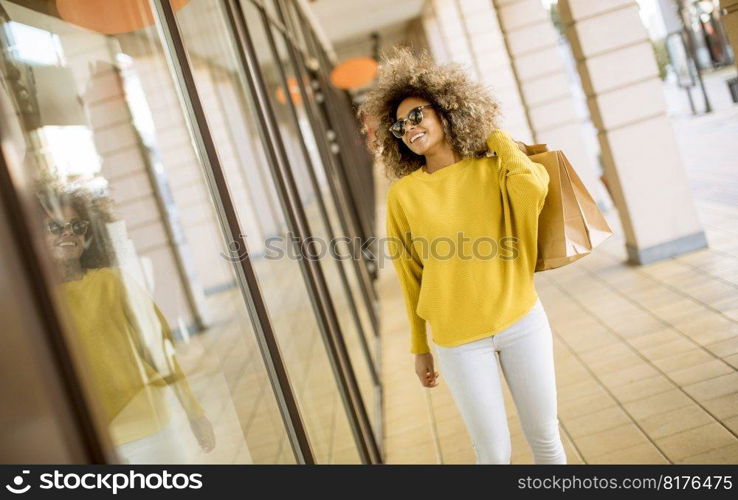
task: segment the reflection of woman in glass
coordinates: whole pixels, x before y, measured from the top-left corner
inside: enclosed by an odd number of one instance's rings
[[[173,428],[167,402],[167,389],[171,387],[186,413],[193,432],[203,450],[209,451],[215,446],[213,429],[202,408],[193,394],[174,356],[166,356],[170,374],[162,376],[143,340],[151,337],[152,333],[142,330],[144,323],[136,314],[132,305],[144,302],[152,308],[160,331],[153,332],[161,341],[161,345],[172,341],[172,334],[165,318],[146,292],[112,265],[113,254],[103,225],[111,220],[109,200],[82,189],[67,191],[48,189],[38,195],[45,214],[44,227],[47,243],[59,268],[62,281],[61,289],[70,311],[89,370],[89,377],[119,452],[131,462],[173,462],[185,459],[180,437]]]

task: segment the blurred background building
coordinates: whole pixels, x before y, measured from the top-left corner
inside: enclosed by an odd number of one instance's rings
[[[4,338],[0,451],[3,462],[330,463],[472,463],[470,446],[446,389],[428,392],[417,384],[405,346],[407,329],[397,283],[380,256],[387,180],[369,150],[354,108],[372,84],[382,50],[399,44],[430,52],[438,63],[459,62],[502,101],[505,127],[516,139],[564,150],[618,235],[580,263],[537,277],[556,335],[562,421],[570,462],[621,462],[738,461],[738,248],[735,230],[738,203],[735,3],[709,0],[129,0],[0,0],[0,141],[0,248],[0,299]],[[83,240],[106,241],[112,264],[125,277],[119,291],[79,296],[99,269],[87,267],[79,280],[64,279],[54,237],[74,236],[66,218],[37,202],[50,185],[64,192],[83,188],[92,204],[111,201],[115,218],[93,221]],[[130,345],[113,345],[110,313],[83,335],[79,319],[121,305],[135,335]],[[169,382],[174,358],[206,419],[192,415],[177,383]],[[124,381],[130,393],[112,412],[107,405],[119,387],[129,348],[138,370]],[[516,434],[516,462],[530,461],[520,433]],[[50,231],[50,222],[62,223],[59,235]],[[205,445],[211,428],[215,447]]]

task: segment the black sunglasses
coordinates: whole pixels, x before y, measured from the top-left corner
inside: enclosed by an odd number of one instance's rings
[[[409,121],[413,125],[417,125],[421,123],[423,119],[422,109],[434,106],[430,104],[419,106],[410,110],[406,118],[398,120],[389,127],[389,129],[394,136],[399,139],[405,135],[405,123]]]
[[[67,227],[71,228],[74,234],[79,235],[85,235],[89,226],[89,221],[80,219],[75,219],[69,222],[63,223],[54,220],[50,221],[45,225],[48,232],[54,235],[60,235],[65,231]]]

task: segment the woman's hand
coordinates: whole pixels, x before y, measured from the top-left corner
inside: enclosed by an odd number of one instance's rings
[[[434,387],[438,385],[437,376],[438,378],[439,373],[434,371],[434,361],[431,353],[425,353],[421,354],[416,354],[415,361],[415,369],[421,383],[425,387]]]
[[[212,425],[206,416],[204,415],[200,417],[191,419],[189,421],[193,433],[203,451],[209,452],[215,447],[215,437]]]

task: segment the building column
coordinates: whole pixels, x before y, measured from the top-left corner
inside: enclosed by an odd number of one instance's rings
[[[735,60],[736,66],[738,66],[738,0],[720,0],[720,7],[726,12],[722,17],[723,24],[725,28],[728,38],[733,49],[733,53],[736,55]]]
[[[559,35],[551,21],[549,11],[537,0],[493,0],[522,100],[535,143],[547,143],[551,149],[560,149],[564,152],[589,190],[602,206],[610,206],[605,190],[599,178],[600,172],[593,153],[587,150],[582,119],[578,114],[560,46]]]
[[[633,0],[609,0],[605,3],[588,0],[558,0],[559,11],[575,57],[593,123],[597,129],[605,171],[625,234],[628,263],[645,264],[707,247],[706,237],[698,219],[693,198],[679,153],[678,145],[667,112],[665,100],[656,62],[646,31],[641,22],[637,3]]]
[[[498,15],[491,0],[455,0],[464,20],[471,51],[477,64],[480,81],[492,90],[493,94],[500,102],[504,128],[516,139],[528,143],[535,142],[524,100],[521,94],[515,72]]]
[[[533,135],[530,129],[526,112],[499,22],[491,0],[432,0],[427,3],[422,18],[427,37],[435,60],[440,63],[452,61],[462,64],[473,77],[489,88],[491,92],[500,102],[502,114],[502,121],[500,125],[516,139],[528,143],[533,143]]]
[[[502,120],[500,125],[516,139],[528,143],[533,142],[533,136],[528,125],[528,120],[502,34],[491,0],[432,0],[426,4],[422,17],[425,32],[433,57],[437,63],[457,62],[464,66],[472,77],[486,86],[499,101],[502,111]]]

